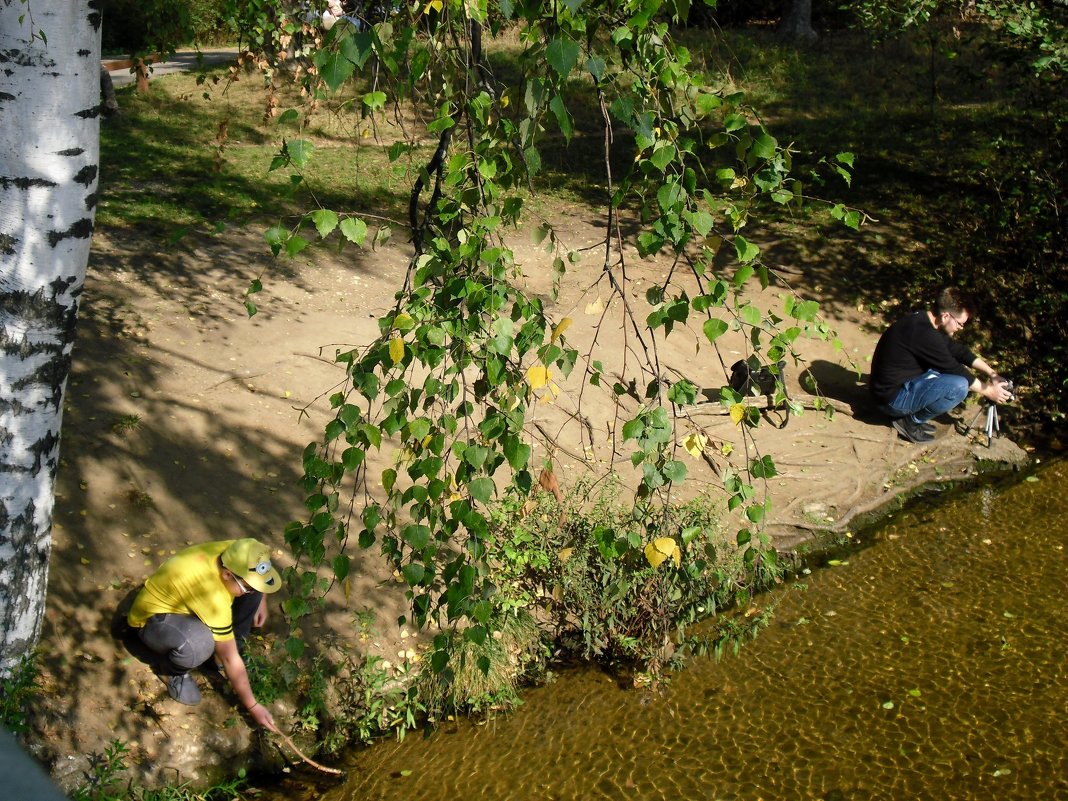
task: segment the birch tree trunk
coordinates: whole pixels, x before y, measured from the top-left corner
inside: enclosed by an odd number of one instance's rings
[[[99,151],[100,0],[58,0],[36,1],[0,0],[0,675],[6,675],[38,642],[44,611],[63,400],[74,341],[79,296],[82,291],[94,222]]]

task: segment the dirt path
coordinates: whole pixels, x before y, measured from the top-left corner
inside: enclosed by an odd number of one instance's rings
[[[129,241],[102,231],[95,239],[66,410],[43,658],[47,696],[36,715],[33,748],[67,787],[79,783],[89,755],[116,738],[129,743],[144,781],[202,781],[230,774],[246,759],[253,736],[225,697],[210,691],[197,709],[170,701],[158,679],[111,636],[116,609],[158,563],[183,546],[206,539],[256,535],[277,548],[277,561],[288,564],[281,533],[288,521],[303,518],[299,453],[321,430],[327,395],[344,376],[330,361],[335,347],[364,343],[377,332],[376,318],[389,308],[408,259],[403,242],[381,251],[338,255],[315,250],[301,265],[272,262],[258,231],[221,237],[159,254],[156,243]],[[773,453],[782,473],[769,482],[774,504],[767,530],[779,547],[791,549],[845,537],[860,517],[924,482],[973,476],[981,459],[1017,464],[1025,455],[1004,439],[989,451],[943,424],[935,443],[922,447],[903,442],[869,408],[863,382],[847,365],[847,356],[864,370],[882,322],[865,311],[832,306],[827,309],[843,346],[839,352],[828,341],[803,344],[807,365],[838,410],[832,419],[809,409],[780,428],[762,424],[748,446],[717,403],[694,406],[687,424],[709,436],[708,460],[692,460],[690,491],[717,491],[721,469],[738,464],[754,449]],[[408,644],[394,623],[403,608],[396,586],[372,557],[356,567],[359,578],[349,601],[335,597],[319,631],[354,631],[354,617],[365,610],[374,622],[362,646],[395,661]],[[607,397],[584,395],[585,436],[571,420],[578,384],[565,382],[558,402],[539,411],[538,423],[556,438],[558,471],[566,481],[585,462],[607,461],[617,412]],[[598,279],[594,255],[566,275],[552,315],[573,319],[567,336],[584,351],[603,307],[619,309]],[[681,331],[658,353],[662,364],[714,392],[727,381],[722,367],[740,356],[741,343],[726,339],[717,355],[697,332]],[[548,258],[526,240],[517,243],[517,260],[531,276],[531,290],[549,297]],[[599,344],[620,363],[636,344],[624,325],[603,325]],[[664,262],[631,258],[632,301],[669,268]],[[561,228],[571,247],[584,247],[602,237],[595,224],[570,216]],[[247,282],[269,266],[258,316],[247,320],[241,302]],[[797,369],[788,372],[791,393],[804,399]],[[276,607],[270,629],[284,631]],[[807,290],[802,269],[797,288]]]

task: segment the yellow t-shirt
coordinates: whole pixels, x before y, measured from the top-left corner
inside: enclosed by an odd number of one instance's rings
[[[144,587],[137,596],[128,615],[128,624],[139,629],[155,614],[178,614],[195,616],[208,626],[215,641],[233,640],[232,605],[234,598],[223,583],[217,565],[217,558],[234,540],[202,543],[183,550],[162,564],[155,573],[146,580]]]

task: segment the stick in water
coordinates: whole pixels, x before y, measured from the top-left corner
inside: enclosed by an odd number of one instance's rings
[[[288,736],[276,728],[275,731],[286,743],[299,758],[311,766],[325,773],[339,776],[343,775],[343,771],[325,766],[313,760],[304,754],[294,743]]]

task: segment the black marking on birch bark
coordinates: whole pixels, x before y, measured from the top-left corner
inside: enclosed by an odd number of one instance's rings
[[[75,113],[75,115],[84,119],[90,119],[99,116],[100,112],[99,106],[95,106]]]
[[[18,240],[10,235],[4,233],[0,233],[0,255],[13,255],[16,253],[14,246]]]
[[[98,199],[98,195],[95,191],[86,195],[85,200],[85,204],[87,209],[93,209],[97,205]]]
[[[80,155],[84,153],[84,149],[79,147],[71,148],[57,152],[56,155],[65,156],[71,156],[71,157]]]
[[[40,178],[19,177],[15,178],[4,176],[0,176],[0,187],[6,189],[12,186],[21,190],[26,190],[32,187],[43,187],[47,188],[56,186],[55,182]]]
[[[50,431],[26,450],[34,455],[34,462],[29,472],[36,474],[43,466],[48,470],[50,475],[54,475],[57,465],[59,440],[54,431]],[[58,398],[56,404],[58,409]]]
[[[88,188],[95,180],[97,176],[98,169],[96,165],[87,165],[80,170],[73,178],[74,181],[82,184]]]
[[[14,48],[6,50],[0,50],[0,63],[12,63],[19,66],[34,67],[45,67],[43,68],[55,67],[56,61],[48,57],[47,53],[41,50],[28,50]]]
[[[81,57],[86,57],[91,55],[91,51],[87,49],[81,49],[76,52]]]
[[[84,218],[74,223],[70,228],[63,232],[53,230],[48,232],[47,236],[49,243],[52,247],[56,247],[62,240],[69,238],[87,238],[91,237],[93,230],[93,221],[88,218]]]
[[[33,596],[25,591],[38,584],[47,576],[50,541],[49,533],[51,521],[46,522],[43,533],[35,523],[36,505],[31,501],[21,510],[14,514],[0,503],[0,530],[7,534],[10,545],[17,557],[7,562],[8,574],[8,586],[14,590],[5,596],[10,603],[3,605],[4,617],[0,622],[0,630],[7,632],[14,631],[16,621],[34,616],[34,631],[26,639],[5,638],[4,645],[8,653],[29,652],[38,639],[43,615],[43,598]]]
[[[0,411],[8,414],[14,417],[28,412],[28,408],[20,401],[16,400],[0,399]],[[13,435],[5,429],[0,429],[0,445],[7,445]],[[2,342],[2,336],[0,336],[0,342]]]
[[[38,330],[52,330],[57,332],[55,339],[47,342],[33,342],[24,337],[15,338],[8,335],[6,330],[0,330],[0,348],[6,354],[25,360],[44,353],[47,358],[40,360],[37,369],[12,384],[12,389],[22,390],[30,386],[43,388],[46,402],[58,412],[62,401],[62,389],[70,371],[71,355],[69,347],[74,340],[81,288],[73,289],[76,277],[56,278],[49,286],[49,294],[42,288],[32,294],[27,292],[10,292],[0,296],[0,311],[5,316],[21,320]],[[66,302],[59,302],[56,298],[69,293],[72,297]],[[37,453],[37,466],[41,465],[42,453]]]
[[[73,276],[65,278],[56,278],[48,285],[49,295],[43,286],[32,293],[18,290],[0,293],[0,316],[23,321],[39,329],[53,328],[62,331],[66,340],[73,341],[74,329],[76,325],[77,307],[82,288],[73,289],[77,279]],[[16,340],[8,335],[4,329],[0,328],[0,345],[6,353],[18,353],[25,356],[21,343],[18,351],[11,349]],[[70,302],[58,302],[57,298],[65,294],[70,294],[71,298]]]
[[[102,5],[101,0],[89,0],[88,5],[90,12],[87,18],[94,29],[94,31],[99,31],[101,22],[101,13]]]
[[[15,100],[15,95],[10,94],[5,92],[0,92],[0,102],[6,102],[10,101]]]

